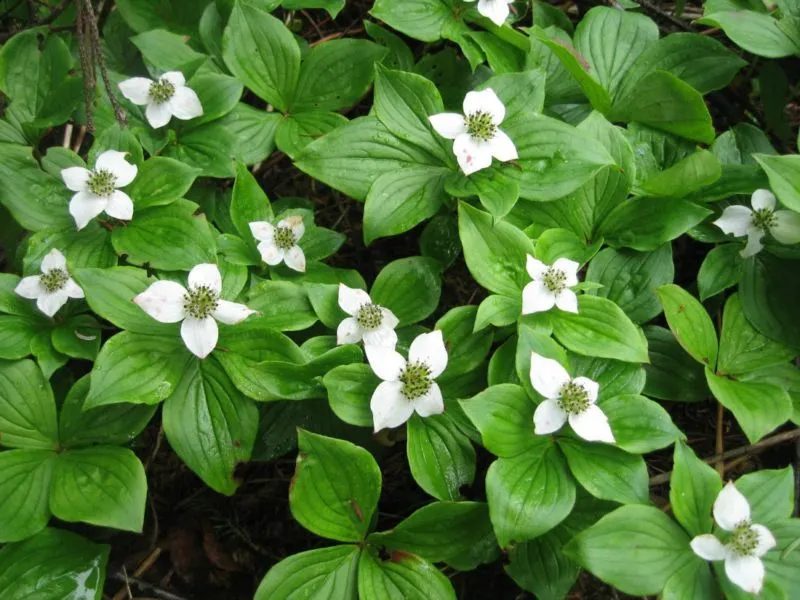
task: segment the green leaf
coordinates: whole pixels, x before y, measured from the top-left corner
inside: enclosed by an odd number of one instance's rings
[[[769,179],[770,187],[783,205],[795,211],[800,211],[800,155],[790,155],[782,156],[763,154],[753,154],[753,157],[765,171]]]
[[[274,148],[274,138],[279,124],[283,120],[283,116],[279,113],[260,110],[240,102],[235,108],[222,119],[230,132],[234,135],[236,139],[234,156],[240,161],[248,165],[255,164],[264,160],[271,154]]]
[[[642,506],[624,506],[601,518],[597,523],[574,538],[565,548],[565,552],[590,572],[625,593],[640,596],[658,594],[672,575],[696,558],[689,546],[690,539],[684,531],[659,509]]]
[[[88,160],[89,164],[95,164],[97,157],[103,152],[109,150],[115,150],[125,152],[129,155],[125,159],[135,164],[140,168],[136,176],[141,177],[144,159],[142,147],[135,134],[128,128],[123,128],[117,121],[111,126],[106,128],[95,138],[88,155]],[[129,193],[132,188],[128,187],[125,192]]]
[[[145,61],[162,72],[171,71],[182,71],[188,78],[207,59],[206,55],[197,52],[187,45],[185,37],[162,29],[152,29],[130,38],[131,42],[138,48]],[[194,85],[192,89],[198,89]]]
[[[498,295],[490,295],[479,305],[475,319],[474,331],[480,331],[489,326],[502,327],[512,324],[519,318],[521,311],[521,299]]]
[[[710,389],[719,402],[731,411],[750,442],[755,443],[767,434],[788,420],[792,414],[792,401],[785,390],[772,384],[737,381],[716,375],[706,367],[706,378]]]
[[[168,204],[184,196],[191,187],[199,173],[199,169],[194,168],[179,161],[168,158],[155,156],[150,158],[141,165],[137,176],[125,191],[129,194],[134,201],[136,210],[136,220],[140,219],[140,211],[146,208]]]
[[[0,468],[4,476],[0,484],[0,497],[4,498],[0,506],[0,541],[4,543],[24,540],[45,528],[50,518],[48,503],[52,478],[53,464],[56,454],[50,451],[22,449],[0,452]]]
[[[723,485],[718,474],[712,467],[700,460],[684,442],[680,441],[675,444],[672,476],[670,486],[670,501],[674,515],[678,521],[691,536],[711,533],[713,526],[712,507]]]
[[[664,309],[666,319],[670,328],[680,344],[696,361],[713,368],[716,364],[717,358],[717,337],[713,322],[703,306],[690,294],[677,285],[670,284],[659,287],[657,293]]]
[[[619,395],[636,395],[642,392],[646,377],[645,371],[640,365],[594,357],[588,357],[570,354],[569,359],[573,372],[589,378],[595,381],[600,385],[599,400],[603,401]]]
[[[794,477],[792,466],[781,469],[767,469],[756,472],[745,474],[736,481],[736,485],[739,490],[747,499],[751,507],[752,519],[754,523],[770,524],[781,520],[788,519],[793,515],[795,498]]]
[[[256,592],[254,600],[290,600],[300,596],[309,600],[321,600],[325,598],[334,598],[344,600],[356,600],[356,578],[360,549],[351,545],[340,545],[327,548],[321,548],[292,555],[273,566],[261,582]]]
[[[722,167],[720,162],[714,154],[707,150],[699,150],[647,179],[638,185],[638,193],[660,197],[681,198],[688,196],[710,185],[719,180],[722,174]]]
[[[181,132],[178,137],[178,143],[174,145],[168,145],[164,150],[164,154],[199,170],[204,177],[226,178],[234,176],[233,165],[233,158],[236,152],[237,139],[233,131],[227,128],[224,121],[220,119]]]
[[[571,230],[559,228],[547,228],[536,240],[535,252],[538,259],[547,264],[551,264],[561,257],[569,258],[581,264],[588,262],[597,252],[603,243],[601,239],[593,244],[589,245]]]
[[[31,341],[41,331],[50,326],[47,322],[36,317],[11,315],[0,315],[0,352],[0,359],[9,360],[16,360],[24,358],[31,354]]]
[[[202,361],[192,360],[184,369],[174,393],[163,405],[162,421],[165,434],[174,451],[209,487],[222,494],[234,495],[239,483],[235,478],[235,469],[241,463],[249,460],[255,440],[258,423],[258,412],[254,404],[237,390],[217,361],[211,357]]]
[[[569,468],[575,478],[589,493],[598,498],[626,504],[649,504],[648,476],[646,464],[640,456],[631,455],[616,447],[597,443],[588,443],[571,438],[558,438],[558,445],[566,457]]]
[[[745,262],[740,253],[740,247],[736,244],[722,244],[711,250],[705,257],[698,273],[697,283],[701,302],[737,284],[743,275]]]
[[[442,377],[452,377],[462,375],[477,370],[489,353],[493,339],[493,332],[486,330],[474,334],[474,326],[478,307],[472,306],[461,306],[452,309],[436,322],[434,329],[440,329],[443,333],[445,344],[448,349],[448,363]]]
[[[797,319],[796,301],[800,292],[800,275],[796,261],[783,259],[762,252],[753,259],[746,261],[744,275],[739,286],[740,301],[746,318],[760,333],[775,341],[794,348],[800,348],[800,324]]]
[[[503,548],[537,537],[553,528],[569,514],[575,502],[575,485],[567,469],[563,458],[549,440],[541,438],[536,446],[512,458],[499,458],[490,466],[486,476],[486,490],[491,520],[499,545]]]
[[[231,198],[230,213],[231,219],[242,239],[248,242],[248,245],[255,246],[252,233],[249,226],[249,222],[260,221],[273,221],[274,215],[271,204],[265,192],[250,171],[241,163],[236,166],[236,177]]]
[[[235,78],[216,73],[203,73],[193,77],[188,84],[197,94],[203,108],[203,114],[182,126],[186,129],[193,129],[205,123],[216,120],[228,114],[238,106],[243,90],[243,85]]]
[[[74,269],[86,267],[95,268],[102,268],[116,266],[118,259],[111,243],[111,232],[102,227],[97,222],[92,222],[80,231],[75,230],[73,225],[66,229],[49,228],[38,231],[29,238],[27,251],[23,259],[23,268],[25,272],[38,271],[41,260],[53,248],[59,248],[67,259],[68,268],[72,274]]]
[[[0,443],[5,447],[52,450],[58,445],[58,428],[56,418],[56,406],[52,391],[39,368],[31,359],[12,362],[0,362]]]
[[[87,315],[78,315],[68,319],[52,330],[51,335],[51,341],[55,350],[70,357],[94,361],[100,348],[101,343],[100,334],[100,325],[94,318]]]
[[[667,581],[659,597],[663,600],[688,600],[696,598],[701,598],[711,600],[718,600],[720,596],[719,585],[714,579],[708,564],[703,561],[693,561],[688,563],[673,574]]]
[[[540,445],[533,433],[533,415],[535,406],[521,386],[509,384],[492,385],[472,398],[460,401],[460,405],[470,420],[480,432],[483,445],[497,457],[512,458]]]
[[[368,532],[380,496],[381,482],[381,471],[373,458],[366,450],[349,442],[319,435],[300,429],[298,433],[298,445],[300,452],[289,495],[290,506],[293,517],[306,528],[318,535],[331,539],[356,542],[363,540]]]
[[[492,88],[506,107],[506,114],[503,122],[505,126],[517,119],[525,118],[532,113],[541,113],[544,108],[545,83],[546,75],[542,69],[533,68],[522,72],[505,73],[493,76],[481,84],[478,89]],[[515,69],[520,72],[523,69]]]
[[[279,150],[292,157],[296,157],[308,144],[343,125],[348,122],[345,117],[337,113],[325,111],[312,111],[286,116],[278,125],[275,136],[275,143]]]
[[[147,484],[144,468],[134,453],[128,449],[110,446],[99,446],[77,450],[69,450],[60,454],[55,462],[50,499],[50,509],[55,516],[67,522],[82,522],[134,532],[142,532],[147,492]]]
[[[444,29],[457,23],[452,11],[448,5],[440,0],[409,0],[400,5],[392,0],[376,0],[370,12],[373,17],[386,23],[392,28],[413,38],[426,42],[433,42],[439,40]]]
[[[64,600],[100,600],[106,579],[106,565],[110,548],[105,545],[95,544],[71,532],[55,529],[45,529],[26,541],[7,545],[0,552],[0,593],[9,599]]]
[[[280,110],[286,112],[291,105],[300,75],[300,50],[292,34],[281,21],[264,11],[244,1],[237,0],[223,35],[223,57],[227,66],[235,76],[260,97]]]
[[[800,555],[797,551],[797,541],[800,537],[800,519],[789,519],[771,524],[770,530],[776,538],[778,545],[774,550],[762,557],[768,573],[767,584],[773,579],[780,583],[781,591],[791,594],[800,583],[798,575],[800,567]]]
[[[705,400],[710,394],[707,388],[703,367],[687,354],[669,330],[658,326],[647,326],[644,330],[648,343],[650,363],[644,367],[647,373],[644,394],[658,399],[683,402],[699,402]]]
[[[359,598],[381,598],[381,600],[457,600],[450,580],[428,562],[417,556],[403,552],[393,552],[386,561],[373,554],[373,549],[366,549],[361,554],[358,569],[358,590]]]
[[[519,198],[519,184],[514,176],[502,168],[490,168],[479,171],[468,177],[460,173],[451,172],[445,183],[445,191],[456,197],[463,198],[477,196],[486,210],[496,218],[500,219],[510,212],[516,204]]]
[[[181,34],[190,34],[194,33],[206,4],[205,0],[171,0],[167,2],[160,0],[119,0],[117,8],[128,25],[136,32],[148,31],[152,29],[167,28]]]
[[[409,257],[391,262],[382,269],[376,278],[371,290],[371,295],[373,302],[390,309],[400,321],[400,326],[410,325],[429,317],[438,306],[441,293],[441,267],[437,261],[423,257]],[[409,294],[407,290],[414,290],[415,294]]]
[[[308,295],[302,285],[289,281],[264,280],[251,287],[248,305],[251,309],[260,312],[260,322],[272,329],[283,331],[303,330],[309,327],[317,321],[317,317],[309,300]]]
[[[415,60],[412,52],[405,42],[401,37],[382,27],[370,21],[365,20],[364,23],[365,32],[378,44],[388,49],[388,53],[383,58],[381,62],[391,69],[412,71]]]
[[[608,418],[616,441],[616,446],[629,453],[643,454],[667,447],[683,435],[672,421],[669,414],[658,404],[642,396],[633,394],[613,396],[602,400],[599,405]]]
[[[772,58],[779,58],[796,54],[800,54],[800,46],[780,26],[778,21],[769,15],[749,10],[728,10],[730,11],[713,12],[699,19],[697,23],[720,27],[730,39],[742,48],[757,55]]]
[[[328,400],[333,411],[343,422],[362,427],[372,427],[373,423],[372,413],[370,409],[370,400],[380,381],[367,364],[350,364],[337,367],[328,372],[323,379],[323,383],[328,393]]]
[[[314,8],[325,9],[333,20],[334,20],[345,6],[345,0],[283,0],[282,4],[285,9],[295,9]]]

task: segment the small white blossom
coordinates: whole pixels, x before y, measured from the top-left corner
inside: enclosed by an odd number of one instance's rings
[[[776,204],[776,197],[767,189],[758,189],[751,196],[752,209],[741,205],[734,205],[726,207],[719,219],[713,222],[725,233],[738,237],[747,236],[747,242],[740,254],[746,258],[751,257],[760,252],[763,247],[762,238],[769,233],[781,244],[795,244],[800,242],[800,214],[790,210],[775,210]]]
[[[124,81],[119,84],[119,88],[124,96],[133,103],[137,105],[146,105],[145,115],[150,125],[154,128],[159,128],[167,125],[173,116],[181,120],[188,120],[201,116],[203,112],[203,108],[195,91],[185,85],[185,79],[182,73],[175,71],[165,73],[156,81],[141,77],[135,77]]]
[[[567,421],[578,436],[588,441],[598,441],[614,444],[615,440],[606,416],[596,404],[599,390],[599,383],[585,377],[572,378],[559,362],[539,355],[534,352],[531,356],[530,379],[534,390],[546,399],[537,406],[533,417],[536,435],[545,435],[558,431]]]
[[[119,189],[128,185],[136,178],[138,167],[124,160],[127,153],[110,150],[98,155],[93,171],[79,166],[61,170],[61,177],[68,188],[76,192],[69,203],[69,212],[73,216],[78,230],[82,229],[95,217],[104,211],[111,217],[122,220],[131,220],[134,208],[131,198],[124,192]]]
[[[304,252],[297,243],[303,235],[305,230],[302,217],[295,215],[283,219],[275,226],[265,221],[251,222],[249,226],[254,237],[260,242],[257,247],[263,261],[270,266],[275,266],[282,262],[295,271],[304,272],[306,268],[306,262]]]
[[[407,361],[394,349],[381,346],[365,346],[366,355],[372,369],[382,381],[375,390],[371,399],[370,406],[373,416],[375,433],[384,428],[397,427],[406,422],[415,411],[422,417],[443,413],[444,409],[442,393],[435,379],[446,369],[448,357],[441,330],[435,331],[417,336],[410,346]]]
[[[167,280],[156,281],[133,299],[149,316],[163,323],[176,323],[182,321],[181,336],[186,346],[192,353],[200,358],[205,358],[216,346],[218,339],[218,327],[216,321],[231,325],[239,323],[255,312],[242,304],[220,299],[222,287],[221,275],[217,266],[213,264],[201,264],[193,267],[188,276],[188,289],[178,283]]]
[[[337,330],[337,344],[353,344],[363,340],[365,346],[377,345],[394,349],[397,342],[397,336],[395,329],[399,321],[392,311],[384,307],[374,304],[367,292],[360,289],[354,289],[340,283],[338,295],[338,303],[341,309],[350,316],[342,320]]]
[[[481,15],[488,18],[497,26],[502,26],[505,22],[510,13],[509,5],[515,0],[478,0],[478,10]],[[467,2],[473,2],[476,0],[464,0]]]
[[[69,275],[66,266],[66,260],[63,254],[57,249],[51,249],[41,262],[41,275],[30,276],[23,278],[15,288],[15,293],[27,299],[35,299],[38,308],[45,314],[51,317],[66,303],[69,298],[83,299],[85,294]]]
[[[557,259],[552,266],[548,266],[528,254],[527,259],[526,270],[533,280],[524,287],[522,294],[522,314],[525,315],[539,312],[547,311],[556,306],[563,311],[574,313],[578,313],[577,295],[570,288],[578,284],[577,273],[580,265],[576,262],[565,258]]]
[[[481,91],[472,91],[466,94],[463,104],[464,116],[456,113],[442,113],[430,116],[429,121],[437,132],[445,138],[454,140],[453,151],[464,174],[468,175],[491,166],[493,157],[503,162],[514,160],[518,158],[517,150],[512,140],[499,127],[505,117],[505,106],[492,89],[488,88]]]
[[[719,494],[713,506],[714,519],[720,528],[731,533],[724,545],[715,535],[705,534],[694,537],[690,544],[696,555],[708,561],[724,560],[725,572],[730,581],[747,592],[757,594],[761,591],[765,574],[765,568],[760,558],[777,545],[775,538],[769,530],[762,525],[751,523],[749,502],[736,488],[732,481],[728,483]]]

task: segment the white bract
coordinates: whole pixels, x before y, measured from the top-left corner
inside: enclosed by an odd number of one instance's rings
[[[775,210],[776,204],[776,197],[767,189],[758,189],[751,196],[752,209],[741,205],[734,205],[726,207],[719,219],[713,222],[724,232],[737,237],[747,236],[745,248],[741,251],[741,255],[746,258],[751,257],[760,252],[763,247],[762,238],[769,233],[781,244],[795,244],[800,242],[800,214],[790,210]]]
[[[84,298],[84,292],[70,277],[66,267],[66,260],[63,254],[57,249],[51,249],[41,262],[41,275],[28,276],[22,279],[15,288],[15,293],[27,299],[35,299],[38,309],[51,318],[70,298]]]
[[[143,77],[136,77],[120,82],[119,87],[123,95],[134,104],[146,106],[145,115],[150,125],[154,128],[159,128],[165,126],[173,116],[181,120],[188,120],[201,116],[203,112],[203,108],[195,91],[185,85],[185,79],[182,73],[175,71],[171,71],[163,74],[159,79],[154,81]]]
[[[406,422],[415,411],[422,417],[443,413],[444,409],[442,393],[435,379],[446,369],[448,357],[441,330],[435,331],[417,336],[410,346],[407,361],[394,349],[381,346],[365,346],[366,355],[372,369],[382,381],[375,390],[371,399],[370,406],[373,416],[375,433],[384,428],[397,427]]]
[[[498,26],[502,26],[510,13],[509,5],[515,0],[478,0],[478,10],[481,15],[486,17]],[[476,0],[464,0],[468,2],[473,2]]]
[[[239,323],[255,312],[245,305],[220,299],[222,281],[218,267],[213,264],[201,264],[193,267],[188,276],[188,289],[176,282],[165,280],[156,281],[134,298],[134,302],[138,305],[151,317],[162,323],[176,323],[182,321],[181,336],[186,346],[192,353],[200,358],[205,358],[216,346],[218,338],[218,327],[216,321],[231,325]]]
[[[342,320],[337,329],[337,345],[356,343],[362,340],[366,346],[374,345],[383,346],[394,349],[397,342],[397,335],[394,328],[398,325],[399,321],[392,311],[384,307],[374,304],[367,292],[360,289],[354,289],[340,283],[338,295],[338,303],[341,309],[350,316]]]
[[[454,140],[453,151],[463,172],[468,175],[491,166],[493,157],[504,162],[518,159],[517,150],[512,140],[499,127],[505,117],[505,106],[492,89],[488,88],[481,91],[472,91],[466,94],[463,104],[464,117],[457,113],[442,113],[430,116],[429,120],[436,131],[445,138]]]
[[[598,441],[613,444],[615,440],[606,416],[596,404],[599,390],[599,383],[585,377],[572,378],[559,362],[546,358],[533,352],[531,356],[530,379],[534,390],[546,399],[537,406],[533,417],[536,435],[546,435],[557,431],[568,421],[577,435],[588,441]]]
[[[302,217],[294,215],[283,219],[275,226],[265,221],[250,222],[249,227],[254,237],[260,242],[257,247],[263,261],[272,267],[284,261],[289,268],[297,271],[304,272],[306,268],[305,252],[296,244],[303,235],[305,230]]]
[[[574,313],[578,312],[577,296],[570,288],[578,283],[577,273],[580,265],[576,262],[565,258],[557,259],[552,266],[548,266],[528,254],[527,258],[526,269],[532,280],[524,288],[522,292],[522,314],[525,315],[549,310],[555,306],[564,311]]]
[[[690,544],[695,554],[708,561],[724,561],[725,572],[730,581],[747,592],[757,594],[761,591],[765,574],[765,568],[760,558],[777,545],[775,538],[769,530],[762,525],[751,523],[750,507],[746,498],[736,489],[733,482],[729,482],[719,494],[713,506],[714,519],[720,528],[731,534],[724,544],[713,534],[704,534],[695,537]]]
[[[68,188],[76,192],[69,203],[69,211],[75,221],[78,230],[82,229],[95,217],[104,211],[111,217],[122,220],[131,220],[134,208],[131,198],[124,192],[119,189],[128,185],[136,178],[138,167],[124,160],[127,153],[110,150],[98,155],[93,171],[82,167],[71,167],[61,170],[61,177]]]

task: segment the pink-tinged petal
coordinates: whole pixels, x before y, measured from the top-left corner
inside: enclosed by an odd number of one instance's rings
[[[293,215],[280,220],[277,225],[278,227],[289,228],[292,232],[296,243],[304,234],[305,228],[303,218],[299,215]]]
[[[488,143],[475,141],[472,137],[467,134],[462,134],[456,137],[453,146],[453,151],[457,159],[459,165],[465,175],[469,175],[478,171],[490,167],[492,162],[492,156],[491,149]]]
[[[380,346],[365,346],[365,351],[367,359],[374,373],[381,379],[385,381],[397,381],[401,373],[406,367],[407,362],[402,356],[392,348],[388,348]]]
[[[478,6],[478,10],[481,15],[491,20],[496,25],[499,27],[503,25],[510,13],[509,4],[504,0],[479,0]]]
[[[108,203],[108,199],[99,197],[89,192],[78,192],[72,198],[69,205],[69,211],[75,222],[78,230],[82,229],[94,218],[104,211]]]
[[[711,534],[705,534],[694,537],[690,543],[690,546],[694,553],[701,558],[708,561],[718,561],[723,560],[728,556],[728,551],[725,546],[721,543],[717,537]]]
[[[153,81],[149,79],[141,77],[135,77],[121,82],[119,88],[125,98],[137,105],[146,105],[150,100],[149,92]]]
[[[272,242],[274,239],[274,235],[275,229],[273,225],[265,221],[256,221],[248,224],[254,238],[260,241]]]
[[[258,244],[257,248],[263,261],[267,264],[271,266],[277,265],[283,261],[285,252],[275,245],[273,241],[263,241]]]
[[[455,139],[458,135],[467,133],[465,118],[457,113],[441,113],[427,117],[429,121],[436,132],[443,137],[447,139]]]
[[[445,408],[441,391],[438,385],[434,382],[427,393],[413,401],[414,410],[422,417],[427,417],[443,413]]]
[[[532,351],[531,356],[530,378],[532,385],[535,391],[547,399],[556,399],[560,397],[560,393],[563,386],[572,380],[565,368],[558,362],[552,359],[547,358]]]
[[[46,293],[40,282],[40,276],[36,275],[22,278],[15,288],[14,290],[17,295],[27,299],[35,299]]]
[[[174,96],[169,100],[170,109],[173,115],[180,120],[190,120],[199,117],[203,115],[203,108],[196,92],[188,87],[180,87],[175,90]]]
[[[306,261],[304,253],[300,247],[295,245],[286,251],[284,255],[284,261],[287,266],[292,269],[299,272],[304,272],[306,269]]]
[[[761,230],[756,229],[747,234],[747,241],[744,248],[740,251],[740,255],[744,258],[749,258],[759,253],[763,248],[763,239],[764,235]]]
[[[614,444],[615,440],[607,418],[601,409],[596,404],[591,404],[588,408],[579,414],[570,414],[568,418],[571,426],[575,433],[586,441],[595,442],[604,442],[610,444]]]
[[[394,329],[399,325],[399,320],[392,311],[385,307],[381,307],[381,310],[383,317],[382,325],[388,328]]]
[[[210,316],[203,319],[197,319],[192,317],[188,317],[181,323],[181,336],[187,348],[196,356],[202,359],[209,355],[216,346],[218,339],[218,329],[217,322]]]
[[[725,233],[737,237],[741,237],[748,234],[754,228],[753,223],[753,213],[751,209],[745,206],[737,205],[734,205],[724,208],[722,215],[712,223],[720,228]]]
[[[79,192],[87,190],[87,185],[91,172],[87,169],[83,167],[68,167],[70,168],[63,169],[60,174],[67,188],[75,192]]]
[[[471,91],[466,94],[463,104],[463,109],[464,113],[467,117],[479,112],[488,113],[492,118],[493,123],[497,126],[501,124],[505,117],[505,106],[496,94],[490,87],[481,91]]]
[[[745,591],[752,594],[759,594],[762,588],[765,575],[765,568],[761,559],[754,556],[742,556],[730,555],[725,561],[725,572],[730,581]]]
[[[178,283],[166,280],[161,280],[153,283],[148,288],[133,299],[136,304],[150,316],[161,323],[175,323],[185,318],[186,314],[184,308],[186,289]]]
[[[531,279],[535,280],[539,280],[543,278],[549,267],[541,261],[528,254],[526,260],[526,270]]]
[[[800,214],[790,210],[779,210],[774,213],[776,223],[770,230],[770,232],[776,240],[782,244],[790,245],[800,243]]]
[[[578,302],[577,295],[572,290],[564,289],[555,297],[555,304],[561,311],[577,314],[578,312]]]
[[[713,506],[713,511],[714,519],[721,528],[727,531],[733,531],[737,525],[750,519],[750,507],[748,501],[735,486],[732,482],[728,482],[722,489],[717,497]]]
[[[172,116],[171,106],[169,102],[159,104],[152,102],[148,103],[145,111],[145,115],[148,122],[155,130],[168,124]]]
[[[775,195],[770,190],[764,189],[757,189],[751,196],[751,205],[754,210],[774,210],[777,203]]]
[[[553,308],[556,302],[556,297],[554,293],[547,288],[542,280],[535,280],[525,285],[522,292],[522,314],[525,315],[548,311]]]
[[[106,170],[112,173],[116,177],[115,186],[117,188],[124,187],[131,183],[136,177],[138,170],[137,166],[128,162],[126,158],[127,153],[112,150],[108,150],[98,156],[95,166],[97,170]]]
[[[181,72],[177,71],[169,71],[160,76],[159,80],[165,80],[172,84],[176,89],[185,86],[185,77]]]
[[[582,386],[587,393],[590,403],[595,403],[598,397],[600,384],[586,377],[580,376],[573,379],[573,383]]]
[[[66,269],[67,264],[65,256],[57,249],[52,248],[42,260],[41,265],[41,271],[44,273],[54,269],[59,269],[63,270]]]
[[[577,285],[578,281],[577,274],[580,267],[579,263],[576,262],[567,258],[558,258],[553,264],[554,269],[562,272],[566,276],[565,284],[568,288]]]
[[[385,428],[392,428],[400,426],[410,418],[414,411],[414,405],[401,394],[402,383],[394,381],[384,381],[374,390],[370,403],[370,408],[372,412],[375,432]]]
[[[363,290],[355,288],[351,288],[340,282],[338,293],[338,303],[340,308],[346,313],[352,316],[356,316],[360,307],[366,304],[371,304],[371,299],[367,292]]]
[[[81,299],[85,297],[85,295],[83,291],[72,278],[69,278],[66,283],[63,289],[66,294],[71,298],[77,299]]]
[[[36,303],[39,310],[51,318],[67,302],[69,297],[63,289],[52,293],[44,293],[37,298]]]
[[[350,316],[341,321],[337,329],[337,345],[350,344],[358,343],[362,338],[363,331],[356,320]]]
[[[750,527],[758,534],[758,540],[757,545],[754,551],[756,556],[760,557],[767,553],[770,550],[777,546],[777,542],[771,531],[764,526],[759,524],[754,524]]]
[[[442,331],[437,329],[429,333],[418,335],[410,345],[408,354],[410,363],[420,362],[426,364],[431,370],[430,376],[434,378],[438,377],[446,368],[448,361],[448,354],[444,343]]]
[[[201,287],[205,287],[218,294],[222,291],[222,283],[220,271],[216,264],[205,263],[197,265],[190,270],[188,277],[188,283],[189,289],[195,289]]]
[[[234,325],[244,320],[257,311],[249,309],[246,305],[219,299],[216,309],[211,314],[216,320],[228,325]]]
[[[106,214],[114,218],[125,221],[130,221],[133,217],[134,209],[134,205],[131,198],[124,192],[120,190],[115,190],[108,199],[107,205],[105,209]]]
[[[493,138],[489,142],[493,157],[502,162],[506,162],[518,159],[518,154],[515,145],[508,135],[501,130],[497,130]]]
[[[386,347],[394,349],[396,346],[398,339],[396,332],[391,328],[383,325],[374,331],[365,331],[363,334],[363,340],[365,345]]]
[[[548,435],[562,428],[567,419],[567,413],[562,409],[557,400],[550,399],[546,399],[538,405],[533,416],[534,427],[534,433],[538,435]]]

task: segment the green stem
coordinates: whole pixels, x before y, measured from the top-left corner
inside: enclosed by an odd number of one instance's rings
[[[526,53],[530,50],[530,45],[529,38],[519,31],[512,28],[511,26],[505,25],[501,27],[496,26],[493,22],[486,18],[481,16],[475,16],[465,15],[465,20],[481,27],[493,35]]]

